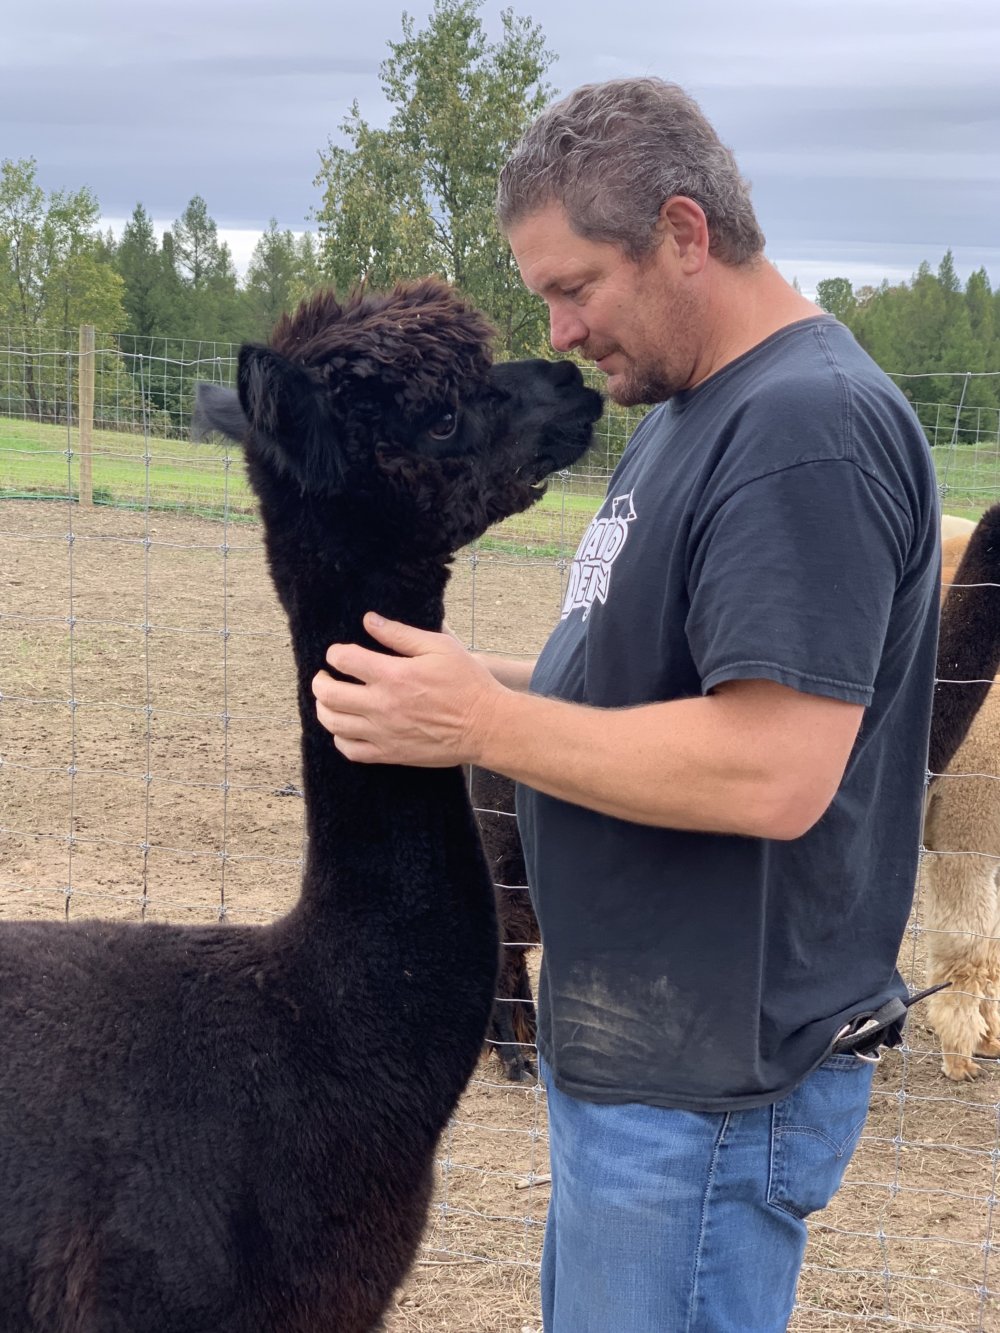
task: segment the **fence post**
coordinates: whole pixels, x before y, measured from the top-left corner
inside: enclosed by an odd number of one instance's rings
[[[94,411],[95,401],[95,328],[90,325],[82,325],[79,331],[79,352],[78,407],[80,464],[79,481],[79,503],[90,507],[93,503],[93,480],[92,476]]]

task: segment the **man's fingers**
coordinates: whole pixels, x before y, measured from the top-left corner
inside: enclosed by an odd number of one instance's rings
[[[319,671],[313,679],[311,685],[314,697],[328,708],[349,715],[366,715],[370,697],[368,691],[370,682],[358,682],[337,679],[325,671]]]
[[[372,724],[363,716],[347,713],[325,704],[317,698],[316,709],[317,719],[324,728],[337,736],[345,736],[353,740],[369,741],[372,735]]]
[[[419,629],[404,623],[386,619],[373,612],[368,612],[364,618],[364,628],[378,642],[404,657],[410,657],[427,652],[440,651],[442,638],[448,638],[438,632]]]
[[[381,762],[379,755],[374,746],[369,742],[345,738],[339,735],[333,735],[333,746],[346,758],[352,762],[369,763]]]
[[[374,613],[368,613],[364,620],[365,627],[375,640],[404,658],[450,649],[459,642],[451,633],[422,630],[399,622],[386,620]],[[367,684],[383,679],[394,670],[394,658],[353,643],[334,643],[327,649],[326,662],[340,674]]]
[[[326,653],[326,662],[341,674],[365,683],[370,683],[379,679],[392,659],[383,654],[375,652],[352,643],[331,644]]]

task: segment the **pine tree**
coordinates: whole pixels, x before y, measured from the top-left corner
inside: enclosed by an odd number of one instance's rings
[[[253,338],[265,339],[281,314],[289,309],[296,302],[300,280],[300,258],[294,235],[290,230],[279,231],[276,218],[272,218],[256,246],[248,268],[244,290]]]
[[[157,241],[152,221],[141,203],[137,203],[130,219],[126,224],[115,257],[115,265],[125,284],[123,302],[127,318],[127,330],[139,337],[148,338],[167,333],[171,307],[169,278],[164,254]]]

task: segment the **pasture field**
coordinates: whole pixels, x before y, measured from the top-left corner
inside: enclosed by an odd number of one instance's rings
[[[96,505],[179,513],[240,523],[254,520],[255,502],[244,475],[240,453],[230,454],[218,445],[125,432],[95,430],[93,440],[92,490]],[[0,417],[0,498],[59,499],[78,496],[80,465],[75,429]],[[554,556],[576,543],[600,502],[607,476],[598,468],[597,474],[580,474],[535,506],[529,515],[515,516],[480,541],[478,548],[538,556]]]
[[[93,494],[97,505],[175,512],[236,522],[254,519],[254,499],[243,474],[241,458],[216,445],[126,431],[95,430],[93,438]],[[480,541],[479,549],[540,556],[558,556],[574,546],[600,502],[610,469],[600,425],[594,448],[581,466],[551,487],[551,493],[527,515],[513,517]],[[65,498],[79,495],[79,455],[75,428],[0,417],[0,498]],[[1000,452],[995,442],[978,446],[940,446],[933,451],[945,511],[975,520],[1000,492]]]
[[[286,625],[266,574],[258,525],[243,516],[224,521],[174,512],[6,498],[0,508],[0,915],[57,919],[96,915],[190,922],[271,920],[295,900],[302,847],[302,810],[292,662]],[[905,1047],[879,1066],[872,1115],[843,1191],[814,1228],[792,1327],[796,1333],[897,1329],[1000,1333],[997,1218],[1000,1160],[1000,1069],[987,1066],[977,1083],[959,1087],[942,1079],[933,1040],[916,1014]],[[537,1333],[537,1271],[548,1188],[536,1178],[547,1170],[544,1092],[534,1085],[506,1085],[494,1058],[486,1054],[440,1148],[437,1197],[421,1256],[388,1319],[387,1333]],[[486,651],[532,655],[559,614],[566,564],[586,509],[557,485],[533,528],[459,555],[448,594],[448,620],[458,637]],[[923,982],[920,896],[900,965],[913,985]],[[193,475],[220,483],[218,472],[192,459]],[[165,443],[187,461],[188,446]]]

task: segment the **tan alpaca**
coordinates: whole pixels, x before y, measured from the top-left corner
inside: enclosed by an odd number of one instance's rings
[[[976,522],[967,518],[943,514],[941,518],[941,527],[942,539],[946,540],[957,535],[967,538],[976,526]]]
[[[943,1073],[953,1080],[973,1079],[981,1072],[972,1055],[1000,1056],[1000,893],[996,877],[1000,868],[1000,683],[994,683],[945,774],[934,782],[929,798],[923,841],[930,852],[923,861],[924,925],[927,932],[928,984],[950,981],[950,988],[927,999],[927,1019],[941,1041]]]
[[[941,772],[930,788],[924,828],[924,924],[927,934],[928,984],[950,982],[949,988],[927,999],[927,1018],[942,1044],[942,1072],[952,1080],[969,1080],[981,1073],[972,1056],[1000,1057],[1000,678],[996,678],[1000,645],[1000,589],[964,585],[1000,583],[1000,505],[985,513],[973,541],[964,533],[945,538],[943,557],[943,593],[956,584],[944,604],[931,744],[931,771]],[[985,691],[947,681],[995,680]],[[984,700],[969,721],[978,693]]]

